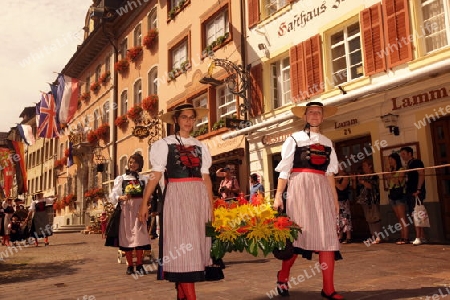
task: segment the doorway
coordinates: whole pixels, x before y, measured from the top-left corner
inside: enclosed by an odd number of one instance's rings
[[[450,161],[450,117],[437,120],[431,123],[431,128],[433,145],[434,159],[435,165],[448,164]],[[440,201],[440,205],[442,218],[444,235],[446,239],[450,239],[450,167],[436,168],[436,179],[438,190],[438,196]]]
[[[348,174],[357,174],[361,172],[362,161],[366,158],[372,158],[371,135],[366,136],[340,141],[335,143],[335,149],[339,164]],[[352,188],[353,181],[350,179],[350,194],[349,196],[353,230],[352,235],[352,240],[363,240],[369,237],[370,233],[367,222],[366,222],[363,211],[362,206],[356,202],[357,190]],[[357,159],[357,157],[365,157],[362,159]],[[360,155],[362,152],[363,156]]]

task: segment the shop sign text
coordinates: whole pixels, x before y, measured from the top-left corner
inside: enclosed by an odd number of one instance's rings
[[[448,93],[446,87],[441,87],[443,88],[431,90],[427,92],[421,93],[400,99],[398,98],[391,98],[392,104],[392,110],[398,110],[412,106],[415,106],[427,102],[439,99],[448,97]]]

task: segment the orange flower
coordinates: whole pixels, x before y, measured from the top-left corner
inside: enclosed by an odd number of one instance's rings
[[[292,223],[294,222],[290,221],[289,217],[277,217],[274,223],[274,227],[281,230],[287,229],[291,226],[294,224]]]

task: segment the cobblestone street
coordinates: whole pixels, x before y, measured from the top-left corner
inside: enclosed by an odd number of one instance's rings
[[[0,250],[3,260],[0,264],[0,299],[115,299],[126,300],[149,299],[177,299],[173,284],[166,281],[157,281],[155,273],[135,279],[124,274],[126,267],[124,257],[122,264],[118,263],[118,251],[114,248],[104,247],[100,235],[83,235],[76,232],[51,236],[49,247],[16,247],[17,251],[3,246]],[[336,263],[336,289],[349,299],[428,299],[440,299],[450,293],[450,245],[399,246],[392,243],[384,243],[367,247],[362,242],[342,246],[343,260]],[[205,282],[197,284],[197,299],[219,299],[223,300],[254,299],[269,299],[270,292],[275,288],[276,273],[281,263],[271,255],[257,258],[245,253],[232,253],[225,256],[225,280],[217,282]],[[317,260],[317,256],[311,261],[298,259],[291,272],[291,276],[297,277],[304,275],[305,281],[292,285],[290,299],[320,299],[321,279],[315,268]],[[152,240],[152,247],[157,250],[157,240]]]

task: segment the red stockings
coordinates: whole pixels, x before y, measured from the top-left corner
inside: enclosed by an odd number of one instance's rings
[[[335,251],[319,251],[319,262],[321,266],[323,279],[323,290],[325,294],[330,295],[335,292],[334,283],[334,277],[335,255]],[[343,299],[343,297],[337,294],[332,299]]]
[[[125,251],[125,255],[128,267],[129,266],[133,266],[133,256],[132,251]]]
[[[180,299],[192,300],[196,300],[195,285],[194,283],[177,283],[177,298]]]
[[[289,281],[290,270],[293,265],[295,261],[298,256],[297,254],[294,254],[293,257],[287,260],[283,260],[282,263],[282,269],[279,271],[278,276],[278,282],[282,282],[284,283]]]

